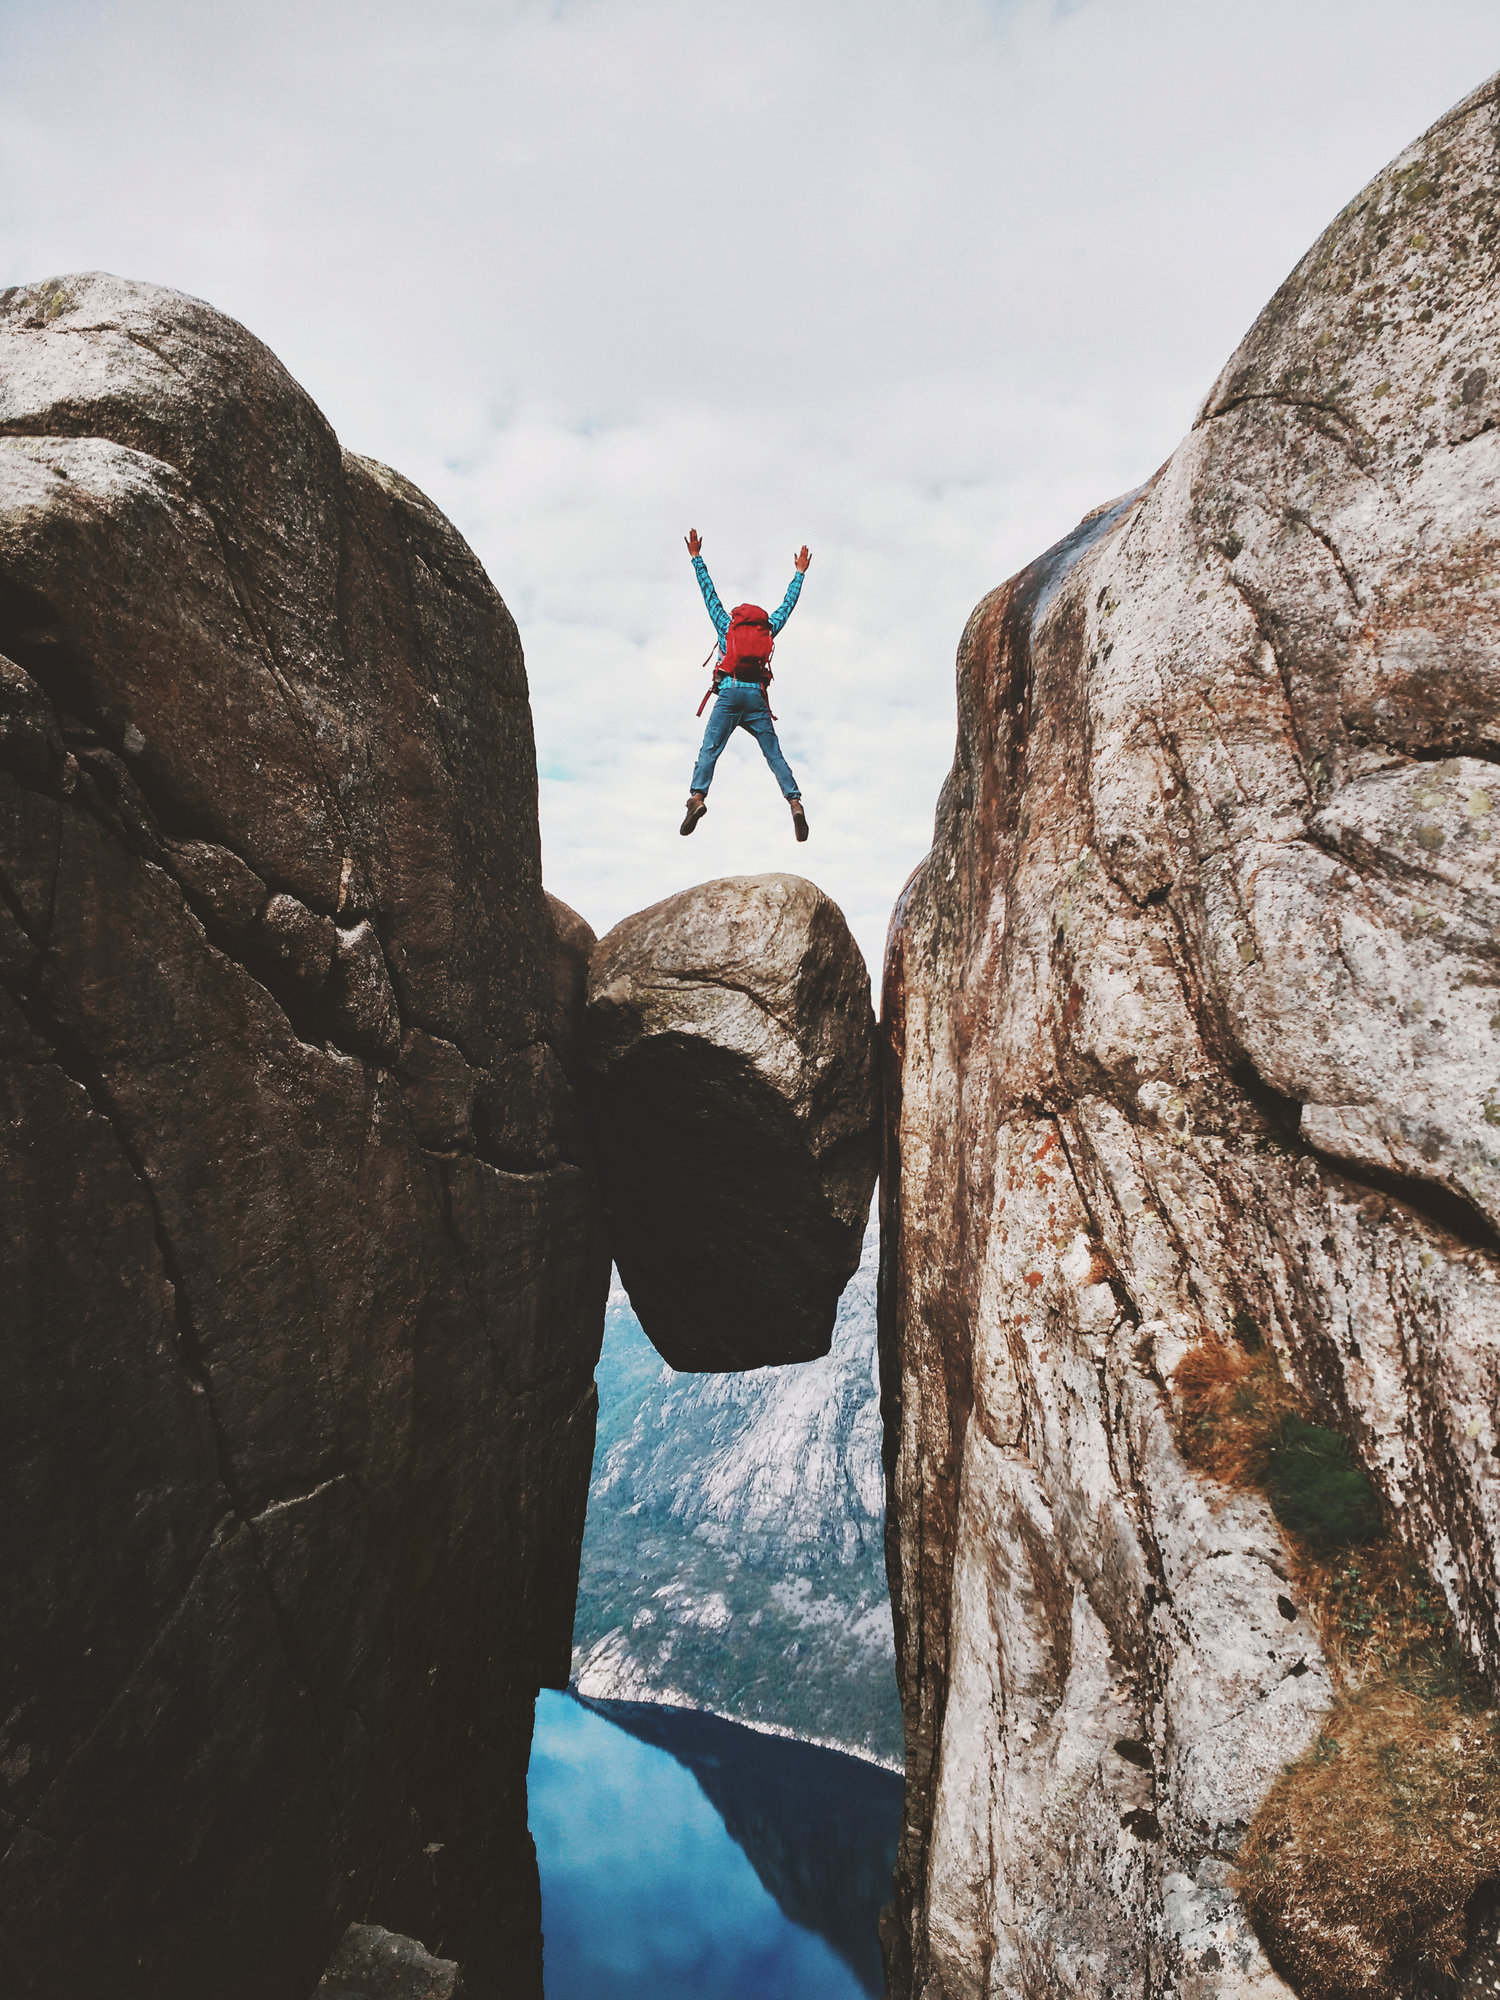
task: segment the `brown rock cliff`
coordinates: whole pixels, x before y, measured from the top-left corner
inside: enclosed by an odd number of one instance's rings
[[[533,741],[516,628],[470,550],[426,499],[395,473],[348,454],[277,360],[230,319],[180,295],[92,274],[0,293],[0,1175],[7,1228],[0,1663],[0,1981],[11,1994],[256,1996],[309,1991],[349,1916],[373,1916],[538,1989],[540,1940],[524,1787],[534,1689],[565,1682],[607,1264],[586,1175],[570,1159],[570,1090],[559,1059],[553,923],[540,886]]]

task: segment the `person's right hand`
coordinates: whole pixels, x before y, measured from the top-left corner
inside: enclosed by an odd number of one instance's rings
[[[701,551],[702,542],[697,530],[692,529],[686,538],[686,545],[691,558],[697,559]]]

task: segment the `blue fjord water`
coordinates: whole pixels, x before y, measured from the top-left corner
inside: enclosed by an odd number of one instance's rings
[[[538,1699],[529,1784],[530,1818],[541,1875],[547,2000],[863,2000],[882,1991],[876,1921],[889,1892],[902,1797],[899,1778],[868,1763],[793,1740],[768,1736],[699,1712],[643,1704],[588,1702],[546,1691]]]

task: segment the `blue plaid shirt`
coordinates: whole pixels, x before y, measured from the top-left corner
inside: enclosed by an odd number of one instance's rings
[[[724,654],[730,620],[715,589],[701,555],[692,558],[705,605],[718,633],[718,651],[721,659]],[[803,580],[803,571],[795,570],[780,607],[769,615],[769,624],[773,638],[778,635],[797,603]]]

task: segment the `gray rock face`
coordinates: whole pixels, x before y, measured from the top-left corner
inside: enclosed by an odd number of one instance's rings
[[[1495,923],[1500,687],[1500,273],[1494,84],[1445,118],[1354,201],[1286,282],[1219,380],[1188,439],[1146,489],[1103,511],[978,608],[960,646],[958,757],[940,803],[934,848],[899,905],[885,987],[892,1048],[883,1315],[891,1430],[897,1643],[908,1729],[908,1818],[890,1948],[897,1994],[1236,1996],[1282,1992],[1234,1900],[1228,1865],[1272,1775],[1306,1745],[1330,1681],[1305,1615],[1285,1615],[1287,1553],[1266,1506],[1189,1473],[1176,1449],[1169,1383],[1187,1348],[1254,1328],[1355,1447],[1401,1530],[1439,1581],[1477,1663],[1500,1675],[1497,1360],[1500,1350],[1500,972]]]
[[[771,875],[708,882],[630,917],[598,943],[590,961],[585,1049],[614,1258],[646,1334],[678,1370],[733,1370],[808,1360],[827,1352],[840,1293],[857,1264],[878,1161],[873,1024],[867,970],[840,911],[817,887],[795,876]]]
[[[372,1925],[350,1925],[315,1992],[312,2000],[456,2000],[463,1989],[459,1966],[453,1961],[434,1958],[418,1942]]]
[[[536,1882],[524,1820],[531,1700],[538,1682],[564,1683],[593,1424],[591,1379],[609,1270],[587,1177],[569,1158],[569,1089],[555,1047],[554,925],[541,890],[528,693],[516,629],[470,550],[424,497],[394,473],[348,454],[272,354],[208,306],[156,289],[91,275],[0,293],[0,1187],[7,1238],[0,1507],[0,1982],[8,1993],[101,1997],[306,1993],[355,1910],[482,1956],[487,1938],[522,1989],[539,1979]]]

